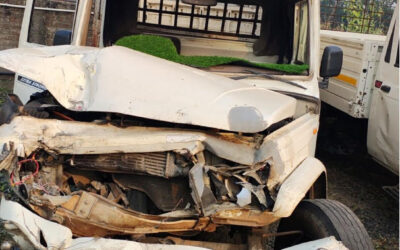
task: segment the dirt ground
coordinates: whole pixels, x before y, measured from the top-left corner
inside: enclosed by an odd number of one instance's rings
[[[343,203],[352,209],[358,216],[364,224],[375,245],[376,249],[398,249],[399,243],[399,210],[398,202],[389,197],[383,190],[381,186],[398,184],[398,177],[377,164],[369,157],[366,151],[366,131],[367,125],[366,120],[357,120],[338,112],[327,106],[322,106],[322,112],[321,123],[317,148],[317,157],[326,165],[328,172],[328,198],[337,200]],[[0,77],[0,93],[1,93],[10,92],[12,88],[12,77]],[[0,96],[0,106],[2,101]]]

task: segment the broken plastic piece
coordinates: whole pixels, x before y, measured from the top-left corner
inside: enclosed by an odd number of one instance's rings
[[[251,193],[248,189],[244,188],[242,188],[242,189],[237,195],[237,204],[241,207],[243,207],[251,203]]]
[[[215,197],[213,193],[207,184],[207,179],[209,185],[209,178],[206,174],[202,165],[197,164],[189,171],[189,180],[190,186],[192,190],[192,196],[197,206],[197,209],[201,211],[206,216],[210,214],[210,211],[207,210],[207,207],[211,206],[217,202]]]
[[[261,185],[255,186],[249,183],[238,183],[241,185],[246,189],[250,191],[250,192],[254,194],[260,203],[261,204],[266,208],[268,207],[265,193],[264,192],[264,185]]]

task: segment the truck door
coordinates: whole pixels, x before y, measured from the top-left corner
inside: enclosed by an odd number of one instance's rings
[[[66,44],[65,40],[72,34],[75,16],[77,8],[78,0],[59,1],[47,0],[26,0],[26,5],[19,40],[19,47],[24,48],[46,46],[50,46],[54,45],[55,40],[55,36],[56,32],[62,35],[64,39],[63,43]],[[17,71],[14,84],[14,93],[18,95],[23,103],[27,102],[31,94],[45,90],[44,86],[37,82],[22,75],[19,75]]]
[[[381,58],[376,76],[375,87],[373,93],[368,128],[368,135],[367,142],[368,152],[379,162],[394,173],[399,174],[399,29],[398,6],[396,6],[388,33],[385,46]]]

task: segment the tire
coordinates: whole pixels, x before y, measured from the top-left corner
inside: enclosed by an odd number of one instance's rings
[[[347,207],[341,203],[336,201],[323,199],[318,199],[314,200],[303,200],[298,206],[289,218],[282,219],[278,228],[278,232],[285,232],[297,230],[302,231],[302,235],[281,236],[276,238],[275,245],[276,249],[280,249],[304,242],[310,241],[327,237],[333,236],[351,250],[365,250],[374,249],[370,238],[364,226],[355,214]]]

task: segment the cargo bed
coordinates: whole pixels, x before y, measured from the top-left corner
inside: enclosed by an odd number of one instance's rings
[[[325,47],[329,45],[335,45],[341,47],[344,55],[343,60],[343,66],[340,75],[329,79],[329,85],[327,89],[321,89],[320,93],[322,101],[356,118],[369,118],[369,109],[373,88],[373,83],[382,50],[385,42],[386,36],[334,31],[321,30],[320,34],[321,48],[321,55]]]

